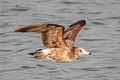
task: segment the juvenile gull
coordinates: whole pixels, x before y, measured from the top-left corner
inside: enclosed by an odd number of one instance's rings
[[[16,29],[15,32],[40,32],[42,36],[42,41],[43,45],[47,48],[45,49],[40,49],[32,53],[28,53],[38,59],[41,59],[46,58],[55,62],[67,62],[75,60],[77,57],[83,55],[81,54],[86,54],[91,55],[91,53],[87,51],[82,48],[77,48],[79,47],[74,46],[75,38],[80,30],[86,25],[86,21],[84,20],[79,20],[79,21],[71,25],[70,25],[68,29],[64,30],[64,26],[59,25],[55,24],[38,24],[27,26],[20,28]]]

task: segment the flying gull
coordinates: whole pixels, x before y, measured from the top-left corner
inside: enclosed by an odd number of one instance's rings
[[[40,32],[42,37],[42,41],[43,45],[47,48],[45,49],[40,49],[34,52],[30,53],[28,53],[38,59],[41,59],[46,58],[55,62],[69,62],[75,60],[77,57],[82,55],[85,54],[91,55],[91,53],[87,51],[82,48],[81,48],[74,46],[75,39],[79,31],[86,25],[86,21],[84,20],[79,20],[79,21],[69,26],[69,28],[65,30],[64,28],[65,27],[60,25],[54,24],[38,24],[27,26],[20,28],[16,29],[15,32]]]

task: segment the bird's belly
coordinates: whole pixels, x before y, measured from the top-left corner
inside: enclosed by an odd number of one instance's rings
[[[57,51],[54,51],[50,53],[46,56],[46,58],[55,62],[67,62],[72,61],[69,57],[67,51],[61,51],[55,50]]]
[[[64,56],[57,56],[53,55],[55,56],[49,55],[47,56],[46,57],[46,58],[52,61],[57,62],[66,62],[73,61],[67,57],[69,56],[62,57]]]

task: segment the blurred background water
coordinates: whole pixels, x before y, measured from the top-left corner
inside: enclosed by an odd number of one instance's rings
[[[0,80],[120,80],[120,0],[0,0]],[[32,52],[38,49],[43,48],[39,33],[17,33],[13,32],[15,29],[24,26],[34,24],[46,24],[50,23],[59,24],[65,26],[67,29],[70,24],[71,24],[79,20],[81,19],[85,19],[87,21],[87,25],[85,27],[78,35],[76,39],[76,46],[79,46],[93,53],[92,54],[91,56],[86,55],[80,57],[74,61],[67,63],[55,63],[45,59],[41,60],[34,59],[34,58],[28,55],[27,54],[27,53]]]

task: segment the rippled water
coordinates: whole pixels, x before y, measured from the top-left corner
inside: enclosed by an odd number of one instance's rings
[[[120,0],[0,0],[0,80],[120,80]],[[71,24],[79,20],[84,18],[87,22],[87,23],[86,27],[80,33],[77,37],[76,40],[76,45],[86,49],[87,50],[93,53],[93,55],[89,56],[82,56],[77,59],[77,60],[67,63],[55,63],[45,59],[43,60],[38,60],[26,54],[29,52],[32,52],[40,48],[43,48],[40,37],[40,33],[17,33],[13,32],[16,28],[21,27],[26,25],[48,23],[53,23],[62,25],[66,26],[67,29],[70,24]]]

